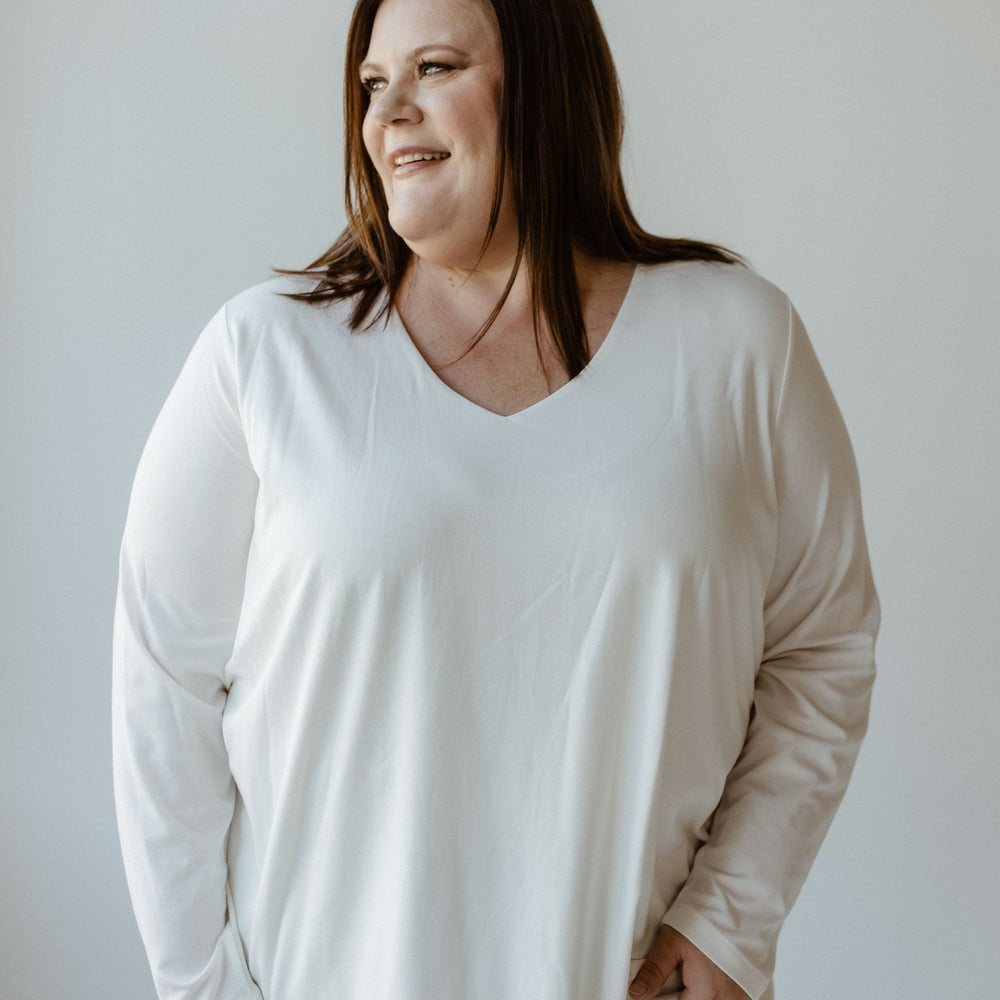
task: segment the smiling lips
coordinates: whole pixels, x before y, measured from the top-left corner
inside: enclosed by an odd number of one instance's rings
[[[411,148],[393,151],[389,158],[394,167],[398,168],[425,161],[439,161],[449,158],[451,154],[446,152]]]

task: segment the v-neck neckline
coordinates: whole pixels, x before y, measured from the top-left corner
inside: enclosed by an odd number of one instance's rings
[[[629,282],[614,319],[600,345],[582,372],[539,400],[509,414],[502,414],[474,401],[446,383],[423,356],[412,339],[395,307],[390,310],[387,325],[403,343],[403,348],[409,355],[412,363],[434,392],[446,398],[451,397],[460,406],[495,420],[514,422],[554,405],[565,397],[576,393],[581,377],[599,370],[608,363],[607,358],[609,353],[614,353],[614,343],[620,339],[625,316],[631,305],[642,265],[636,264],[630,277]]]

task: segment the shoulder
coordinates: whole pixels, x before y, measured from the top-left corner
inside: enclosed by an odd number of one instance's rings
[[[669,318],[675,328],[720,341],[765,349],[769,347],[782,351],[786,348],[792,308],[788,298],[782,290],[751,269],[737,265],[702,262],[678,262],[642,267],[637,275],[640,310],[650,321]]]
[[[251,287],[230,298],[220,310],[233,337],[243,341],[252,340],[263,335],[279,336],[283,333],[306,333],[320,327],[328,331],[349,327],[350,301],[328,302],[315,304],[290,297],[310,290],[316,285],[312,279],[289,275],[279,275]]]
[[[304,363],[318,351],[325,356],[338,353],[353,339],[350,324],[351,300],[315,302],[304,301],[290,296],[312,290],[315,284],[312,280],[295,276],[280,275],[246,289],[224,302],[203,332],[201,340],[209,342],[210,349],[227,355],[237,371],[245,375],[262,365],[266,368],[287,363]]]
[[[224,302],[203,330],[189,356],[188,365],[202,368],[235,385],[240,396],[260,390],[271,392],[282,386],[292,386],[307,369],[340,370],[356,362],[359,343],[377,345],[382,338],[355,337],[350,327],[351,301],[313,303],[288,296],[311,290],[314,285],[310,279],[281,275],[252,286]]]
[[[691,394],[696,388],[708,398],[722,399],[742,386],[771,400],[779,398],[793,337],[795,312],[784,292],[752,270],[735,265],[697,262],[681,262],[642,267],[636,272],[627,315],[632,342],[639,346],[635,353],[654,378],[685,381]]]

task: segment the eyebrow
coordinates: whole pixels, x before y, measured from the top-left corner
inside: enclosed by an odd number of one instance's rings
[[[448,52],[460,58],[470,58],[468,53],[447,43],[433,43],[420,46],[407,54],[407,60],[415,60],[430,52]],[[358,73],[379,68],[379,64],[374,61],[365,60],[358,66]]]

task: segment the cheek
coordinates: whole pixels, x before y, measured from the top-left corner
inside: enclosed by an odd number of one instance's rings
[[[499,110],[491,94],[481,94],[476,101],[470,103],[465,112],[465,119],[470,124],[475,135],[477,143],[483,152],[494,156],[498,142],[499,124]]]
[[[370,160],[375,164],[376,168],[380,173],[379,166],[379,152],[378,139],[379,137],[377,125],[372,121],[370,114],[366,115],[362,123],[362,141],[366,152]]]

